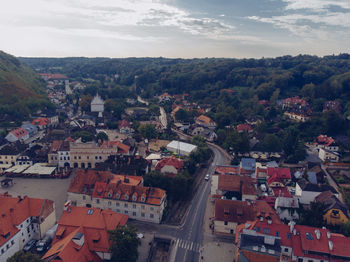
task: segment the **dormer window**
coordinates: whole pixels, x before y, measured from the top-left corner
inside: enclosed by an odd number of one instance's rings
[[[132,198],[132,201],[137,201],[137,195],[134,194]]]
[[[124,196],[124,200],[128,200],[129,198],[128,194],[125,194]]]
[[[145,197],[143,196],[141,196],[141,202],[145,202]]]
[[[112,193],[110,192],[108,192],[108,198],[111,198],[112,197]]]
[[[120,199],[120,194],[118,192],[116,195],[116,199]]]

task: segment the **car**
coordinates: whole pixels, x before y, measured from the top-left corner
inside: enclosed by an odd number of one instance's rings
[[[137,236],[138,239],[140,239],[144,238],[144,235],[142,233],[138,233]]]
[[[23,248],[24,251],[27,252],[29,251],[36,245],[37,241],[38,240],[32,239],[26,243]]]
[[[36,251],[39,253],[46,252],[48,249],[51,242],[51,240],[46,238],[44,238],[44,239],[37,242],[36,247]]]
[[[210,178],[210,175],[208,174],[206,174],[205,179],[207,182]]]

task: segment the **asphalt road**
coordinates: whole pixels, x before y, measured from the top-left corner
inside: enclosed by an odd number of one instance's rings
[[[190,262],[199,261],[201,248],[203,239],[203,221],[207,202],[207,198],[210,192],[210,181],[205,181],[203,180],[194,197],[185,219],[184,224],[180,227],[173,227],[162,225],[157,229],[157,234],[165,236],[170,236],[175,241],[173,247],[174,249],[173,254],[175,254],[171,261],[182,262]],[[215,172],[216,165],[225,164],[229,163],[229,161],[223,153],[214,146],[210,146],[214,153],[214,158],[212,163],[207,172],[211,175]]]

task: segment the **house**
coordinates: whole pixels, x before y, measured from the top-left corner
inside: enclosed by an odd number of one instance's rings
[[[237,226],[256,219],[265,220],[271,220],[275,223],[279,223],[280,219],[273,209],[264,201],[259,201],[259,200],[250,202],[246,201],[230,200],[218,199],[215,200],[214,215],[214,229],[215,233],[220,234],[231,236],[234,236]]]
[[[273,260],[258,260],[260,253],[265,254],[273,255],[274,252],[269,252],[265,245],[270,246],[277,241],[281,248],[280,260],[276,261],[295,261],[299,262],[306,261],[321,262],[319,261],[329,262],[334,261],[341,262],[350,261],[350,252],[349,248],[350,243],[350,239],[340,234],[334,234],[324,228],[320,228],[298,225],[292,222],[287,225],[273,222],[255,220],[240,226],[237,229],[236,239],[238,247],[238,255],[240,256],[242,251],[246,251],[253,260],[236,260],[239,261],[275,261]],[[249,249],[240,248],[242,235],[250,235],[250,241],[257,244],[260,238],[264,236],[264,243],[260,242],[260,245],[256,245]],[[265,246],[264,252],[261,252],[263,245]]]
[[[251,125],[247,124],[238,124],[236,128],[239,133],[248,132],[246,133],[251,133],[253,131],[253,127],[252,129]]]
[[[71,166],[70,159],[70,142],[66,140],[61,143],[60,142],[60,146],[57,151],[58,157],[58,167],[69,167]]]
[[[337,152],[335,152],[322,148],[320,148],[319,151],[319,155],[318,155],[320,159],[324,162],[339,162],[340,156]]]
[[[15,165],[17,160],[17,158],[19,158],[21,154],[25,149],[26,147],[21,145],[18,143],[14,144],[6,145],[0,149],[0,164],[6,164]]]
[[[115,229],[119,226],[125,226],[128,220],[128,216],[123,214],[119,214],[109,209],[104,210],[97,208],[93,208],[69,206],[65,206],[65,209],[58,223],[58,226],[51,247],[42,258],[45,261],[78,262],[100,262],[110,260],[112,255],[110,250],[109,231]]]
[[[48,153],[48,162],[49,164],[53,164],[58,165],[59,161],[59,159],[58,152],[63,142],[62,140],[54,140],[52,143],[52,144]]]
[[[0,261],[5,261],[23,248],[26,243],[32,239],[39,239],[43,237],[48,229],[49,229],[55,224],[56,218],[54,202],[52,200],[31,198],[18,196],[13,198],[10,194],[4,194],[0,194],[0,214],[1,212],[0,221]]]
[[[98,95],[100,94],[96,94],[96,95],[91,102],[90,106],[91,108],[91,112],[95,112],[100,113],[102,114],[104,111],[104,100]]]
[[[219,174],[234,175],[239,175],[239,168],[238,166],[224,165],[217,165],[215,170],[215,174]]]
[[[350,222],[350,212],[347,206],[340,201],[331,191],[325,191],[320,194],[315,198],[315,202],[323,204],[325,208],[323,218],[327,225],[338,226],[344,224],[346,224],[349,220]]]
[[[156,164],[155,169],[156,170],[157,170],[164,174],[171,175],[177,175],[183,167],[184,166],[184,162],[174,156],[170,156],[172,157],[162,159]]]
[[[167,102],[171,100],[172,98],[171,94],[170,96],[167,92],[164,93],[159,96],[159,102]]]
[[[16,165],[32,165],[39,162],[47,162],[47,149],[42,146],[37,144],[27,149],[23,152],[20,155],[16,160]]]
[[[27,124],[23,124],[22,127],[24,129],[29,133],[29,137],[31,137],[38,133],[38,128],[30,123],[25,123]]]
[[[286,221],[294,221],[299,219],[299,202],[297,197],[288,197],[280,196],[276,198],[275,203],[275,207],[274,207],[281,220]]]
[[[196,118],[195,123],[198,125],[206,127],[211,129],[215,129],[216,128],[216,124],[211,118],[204,115],[200,115],[200,116]]]
[[[189,156],[191,152],[195,151],[197,148],[197,146],[187,143],[174,140],[173,140],[166,146],[169,151],[180,155]]]
[[[5,138],[7,141],[11,143],[19,141],[23,142],[29,138],[29,132],[25,129],[21,127],[22,128],[18,128],[9,132]]]
[[[49,128],[50,122],[49,118],[43,117],[39,117],[41,118],[37,118],[32,121],[32,125],[38,126],[36,127],[40,130],[46,129],[48,126]]]
[[[74,206],[85,206],[105,209],[109,208],[118,213],[128,214],[130,218],[147,222],[160,223],[166,204],[166,192],[161,189],[142,186],[143,182],[142,177],[135,176],[115,175],[106,171],[83,170],[79,169],[71,183],[68,190],[68,198]]]
[[[323,112],[332,111],[334,111],[340,114],[342,111],[341,103],[339,101],[333,100],[335,101],[326,101],[323,108]]]
[[[193,130],[191,131],[191,135],[193,136],[198,135],[205,138],[206,140],[211,142],[217,139],[217,134],[212,130],[206,127],[202,126],[195,126]]]
[[[270,187],[284,187],[287,183],[291,181],[291,177],[290,170],[289,168],[279,168],[281,167],[274,168],[272,167],[268,167],[267,170],[267,178],[268,176],[267,182]]]
[[[311,183],[307,181],[304,178],[299,180],[296,184],[296,188],[295,195],[296,196],[298,197],[301,204],[309,204],[313,201],[314,201],[317,196],[326,191],[330,191],[336,195],[337,198],[339,195],[337,191],[331,186],[327,185],[319,185],[321,184],[316,185]]]
[[[212,190],[211,195],[219,195],[222,199],[235,200],[243,200],[241,201],[250,200],[256,200],[257,198],[256,180],[251,178],[237,175],[229,175],[221,174],[217,175],[212,175]]]
[[[339,147],[335,140],[331,137],[329,137],[326,135],[320,135],[316,138],[315,143],[316,148],[320,149],[322,148],[327,150],[336,152],[339,151]]]
[[[240,164],[240,173],[241,175],[245,175],[253,177],[255,177],[256,167],[256,160],[253,158],[242,158]]]
[[[284,116],[285,114],[288,118],[297,122],[305,122],[309,120],[310,118],[310,116],[306,115],[308,114],[297,112],[284,112]]]
[[[125,134],[130,134],[131,132],[131,126],[130,122],[124,119],[122,120],[121,120],[118,126],[119,130],[120,133]]]
[[[296,97],[292,97],[284,99],[282,102],[282,108],[285,109],[305,109],[309,108],[309,106],[308,102],[304,99],[302,99],[297,96]]]

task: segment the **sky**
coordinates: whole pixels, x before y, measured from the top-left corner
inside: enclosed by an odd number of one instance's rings
[[[322,56],[343,53],[350,53],[350,0],[12,0],[2,2],[0,13],[0,49],[16,56],[39,57],[60,57],[75,56],[98,57],[168,57],[172,58],[215,57],[253,58],[306,54]]]

